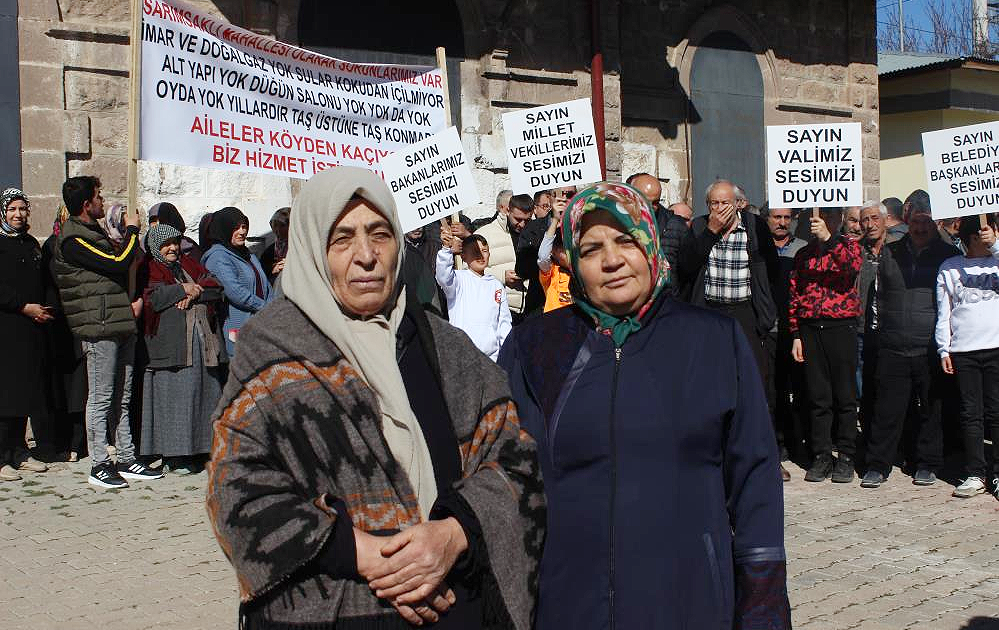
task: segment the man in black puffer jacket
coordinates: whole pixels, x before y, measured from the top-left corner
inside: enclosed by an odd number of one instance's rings
[[[911,216],[908,233],[898,241],[885,246],[878,269],[877,292],[879,339],[876,380],[878,393],[875,405],[875,415],[868,440],[867,472],[861,483],[862,487],[875,488],[883,483],[891,470],[912,398],[916,397],[920,405],[913,405],[917,434],[916,472],[912,483],[929,486],[935,482],[937,469],[942,465],[942,434],[940,408],[943,376],[934,341],[934,333],[937,311],[935,295],[936,278],[941,262],[960,253],[954,247],[942,241],[930,214],[918,213]]]

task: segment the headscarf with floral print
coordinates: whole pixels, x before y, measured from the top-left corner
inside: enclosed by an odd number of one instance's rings
[[[653,207],[637,190],[628,185],[614,182],[600,182],[584,189],[573,197],[563,216],[562,225],[563,242],[574,276],[572,291],[577,303],[595,322],[598,332],[612,337],[616,347],[620,347],[629,335],[641,328],[641,318],[648,310],[667,283],[669,267],[661,248]],[[579,270],[579,244],[583,219],[586,214],[598,210],[605,210],[622,228],[624,232],[632,236],[644,253],[650,269],[651,289],[649,300],[635,313],[620,317],[602,311],[591,303],[581,282]]]

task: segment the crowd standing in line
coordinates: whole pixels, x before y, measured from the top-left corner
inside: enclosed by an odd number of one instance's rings
[[[925,191],[855,207],[794,210],[753,203],[736,183],[718,179],[706,189],[702,214],[683,201],[665,204],[660,180],[644,172],[617,183],[498,195],[493,217],[440,222],[402,235],[394,203],[383,182],[365,171],[342,168],[313,177],[290,208],[279,208],[269,222],[275,239],[259,260],[246,246],[250,220],[235,206],[205,216],[192,240],[179,210],[167,201],[150,207],[144,236],[136,212],[104,204],[97,177],[70,177],[63,186],[64,205],[43,247],[29,234],[30,198],[17,188],[0,194],[0,319],[8,336],[9,387],[0,395],[0,481],[91,455],[90,485],[106,488],[209,468],[209,514],[221,544],[240,575],[243,627],[309,623],[386,627],[432,623],[442,627],[564,627],[668,627],[743,624],[788,628],[781,483],[792,476],[784,460],[802,464],[806,479],[882,487],[897,464],[919,486],[935,485],[944,471],[950,434],[964,468],[953,495],[999,494],[999,250],[996,214],[934,221]],[[677,532],[669,553],[651,554],[639,542],[664,530]],[[665,583],[675,586],[676,606],[641,606]],[[344,603],[333,620],[321,604],[332,592]],[[29,454],[24,435],[29,418],[36,445]]]

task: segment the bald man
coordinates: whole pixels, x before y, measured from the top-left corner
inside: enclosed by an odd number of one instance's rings
[[[663,251],[673,271],[669,277],[669,288],[675,292],[678,286],[677,263],[677,257],[681,242],[689,230],[689,223],[684,219],[662,205],[661,201],[662,185],[659,179],[647,173],[637,173],[628,178],[627,183],[639,191],[653,206]]]
[[[683,219],[689,228],[693,218],[693,209],[687,204],[683,202],[672,203],[668,208],[669,211]]]
[[[647,173],[639,173],[629,178],[630,185],[638,190],[654,207],[660,205],[662,190],[661,183],[659,179]]]

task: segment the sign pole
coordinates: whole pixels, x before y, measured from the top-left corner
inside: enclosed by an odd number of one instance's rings
[[[128,190],[128,212],[138,213],[138,184],[137,167],[139,147],[141,86],[141,54],[142,32],[142,7],[141,0],[130,0],[132,19],[130,37],[131,50],[129,115],[129,157],[127,186]]]
[[[436,54],[437,64],[441,72],[442,80],[442,87],[444,95],[444,103],[445,122],[446,126],[453,126],[450,104],[450,97],[448,81],[448,74],[446,62],[446,52],[444,47],[436,47]],[[460,214],[456,213],[451,216],[452,223],[458,223]]]
[[[447,67],[446,62],[446,52],[444,47],[436,47],[436,56],[437,64],[440,70],[442,78],[443,99],[446,127],[453,126],[453,122],[451,114]],[[458,213],[451,214],[451,224],[453,225],[458,223],[460,219]],[[455,255],[455,268],[459,269],[463,268],[459,255]]]

